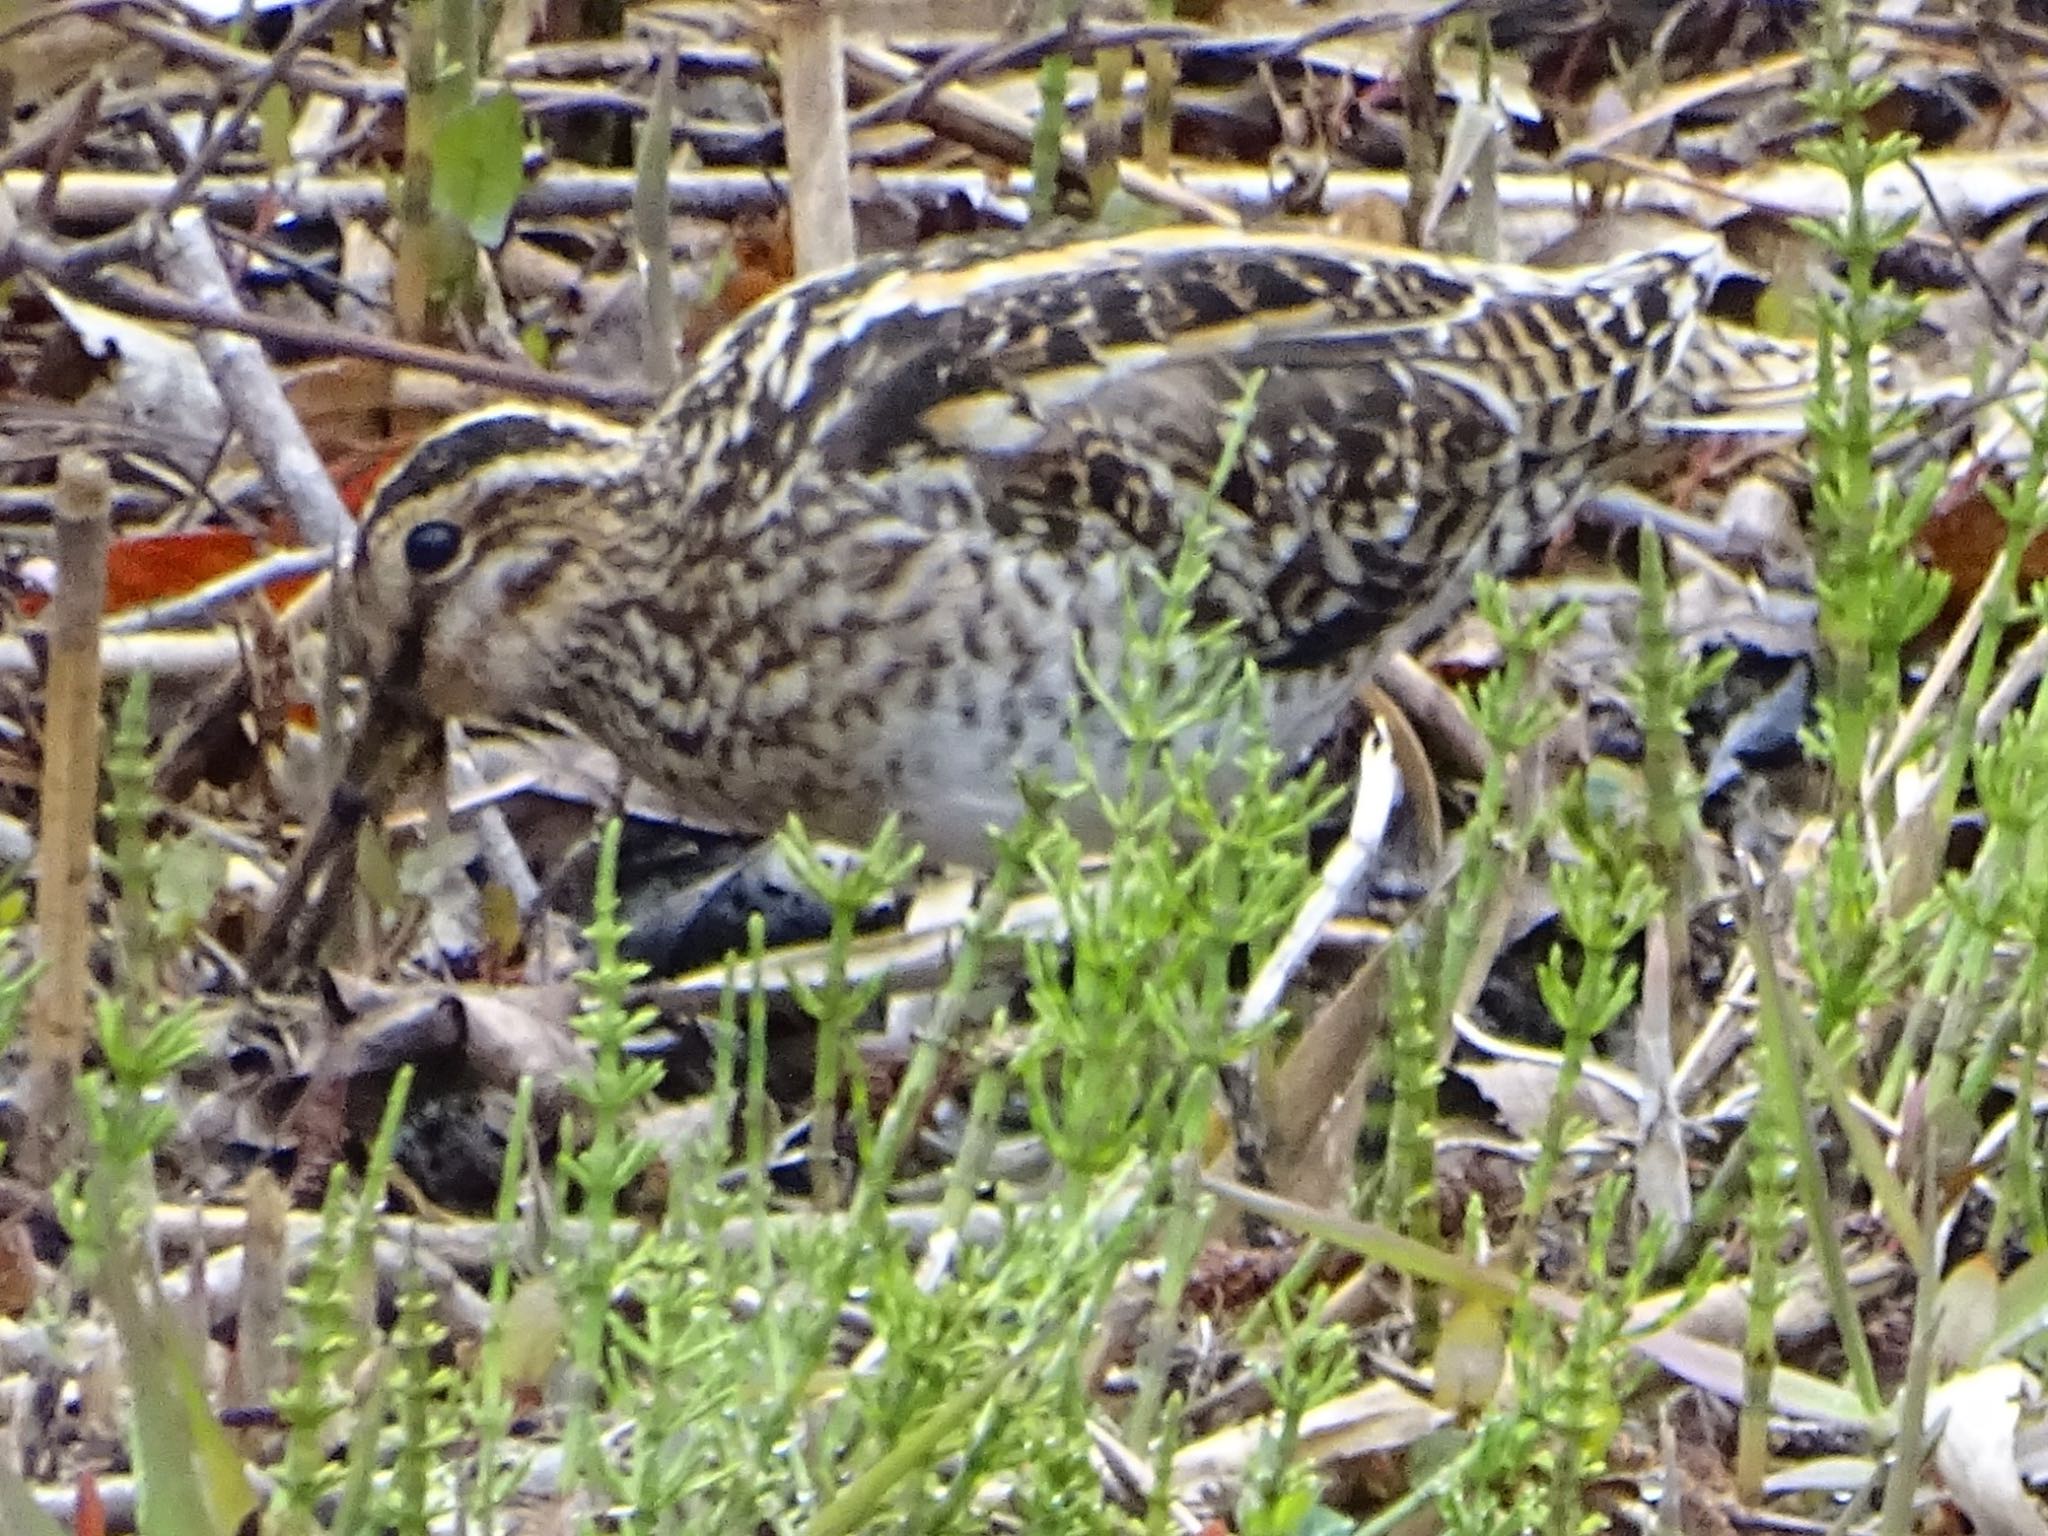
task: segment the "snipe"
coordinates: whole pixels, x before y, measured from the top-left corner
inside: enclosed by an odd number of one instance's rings
[[[1067,768],[1076,640],[1113,673],[1129,573],[1172,560],[1182,521],[1217,465],[1230,405],[1263,369],[1248,441],[1224,488],[1208,609],[1237,621],[1265,676],[1280,744],[1308,747],[1377,650],[1465,599],[1475,571],[1508,567],[1550,534],[1675,374],[1719,265],[1719,244],[1706,238],[1598,267],[1557,272],[1472,265],[1318,238],[1175,229],[995,257],[974,248],[913,262],[879,261],[796,285],[750,312],[704,353],[693,375],[640,430],[559,412],[502,408],[452,422],[378,488],[362,533],[357,590],[376,686],[410,695],[428,715],[559,713],[694,815],[741,831],[773,828],[792,810],[823,832],[860,839],[892,808],[935,856],[974,857],[1015,808],[1017,767]]]
[[[1133,574],[1168,563],[1221,454],[1229,407],[1262,371],[1248,439],[1223,488],[1206,614],[1232,620],[1260,665],[1278,745],[1307,750],[1378,653],[1466,599],[1474,572],[1509,568],[1542,541],[1667,403],[1683,415],[1700,366],[1688,353],[1722,258],[1718,241],[1699,235],[1597,266],[1552,270],[1469,263],[1309,235],[1180,228],[1004,253],[972,245],[867,263],[798,283],[751,310],[705,350],[688,380],[637,430],[562,411],[503,407],[455,421],[424,442],[374,493],[355,562],[359,608],[380,720],[420,727],[447,715],[553,713],[581,729],[699,821],[736,830],[772,830],[793,810],[818,832],[860,841],[892,810],[936,858],[985,858],[987,827],[1017,813],[1019,768],[1071,772],[1077,645],[1113,676]],[[1120,747],[1108,720],[1082,709],[1082,738],[1105,761]]]

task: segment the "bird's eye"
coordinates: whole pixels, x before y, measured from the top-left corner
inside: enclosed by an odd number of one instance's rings
[[[407,534],[404,543],[404,555],[410,569],[418,575],[431,575],[446,569],[455,559],[461,548],[461,531],[452,523],[441,520],[429,520],[414,527]]]

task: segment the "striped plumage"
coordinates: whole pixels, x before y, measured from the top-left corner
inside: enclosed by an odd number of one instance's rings
[[[1114,672],[1128,578],[1167,561],[1222,452],[1228,407],[1263,372],[1245,452],[1226,481],[1206,616],[1234,619],[1261,666],[1279,744],[1306,750],[1379,651],[1464,600],[1474,573],[1518,562],[1666,406],[1681,415],[1713,372],[1687,355],[1721,260],[1718,243],[1701,235],[1597,267],[1553,271],[1471,264],[1311,236],[1175,229],[1002,254],[973,246],[864,265],[797,284],[755,308],[711,344],[663,408],[637,431],[566,413],[504,408],[450,423],[379,488],[361,537],[358,598],[378,687],[425,715],[551,711],[582,729],[699,820],[738,829],[771,829],[791,810],[825,833],[858,840],[892,809],[937,857],[982,857],[985,826],[1014,815],[1018,767],[1068,772],[1077,637],[1106,675]],[[1090,753],[1115,761],[1109,722],[1083,709]]]

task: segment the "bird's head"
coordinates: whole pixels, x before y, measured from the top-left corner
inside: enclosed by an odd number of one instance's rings
[[[364,519],[354,570],[356,621],[364,671],[377,693],[406,698],[416,711],[436,718],[480,713],[506,715],[545,703],[564,646],[584,605],[602,596],[611,491],[634,471],[633,433],[597,417],[527,408],[501,408],[457,419],[426,439],[377,486]]]

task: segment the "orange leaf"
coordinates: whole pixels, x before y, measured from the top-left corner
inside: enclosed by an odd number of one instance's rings
[[[2006,523],[1980,489],[1965,487],[1922,526],[1921,539],[1929,564],[1950,576],[1950,588],[1943,616],[1952,622],[1972,600],[2007,538]],[[2048,576],[2048,540],[2037,538],[2024,552],[2018,577],[2021,587]]]
[[[257,552],[253,537],[230,529],[202,529],[185,532],[134,535],[115,540],[108,552],[107,612],[113,613],[182,595],[247,565]]]
[[[267,548],[291,545],[289,536],[262,543],[250,535],[232,529],[209,528],[181,532],[130,535],[116,540],[108,551],[108,582],[105,611],[110,614],[179,597],[245,567]],[[263,592],[273,608],[282,608],[307,587],[315,577],[289,577],[266,583]],[[49,593],[29,589],[17,595],[22,614],[33,619],[48,605]]]
[[[387,444],[372,453],[354,455],[353,467],[335,470],[340,495],[344,504],[352,514],[359,516],[376,485],[391,468],[412,449],[415,439],[407,439]]]

